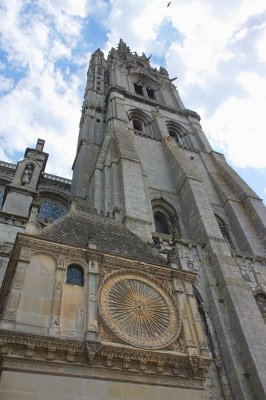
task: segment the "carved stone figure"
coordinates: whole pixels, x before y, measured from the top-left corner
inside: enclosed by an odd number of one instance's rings
[[[24,186],[30,183],[32,176],[34,168],[34,165],[32,164],[26,164],[24,171],[21,178],[21,184]]]

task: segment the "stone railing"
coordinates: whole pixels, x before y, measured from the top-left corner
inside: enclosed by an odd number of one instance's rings
[[[65,178],[50,174],[44,173],[43,176],[44,179],[48,179],[50,180],[59,182],[71,185],[72,181],[72,180]]]
[[[16,169],[16,164],[11,163],[3,161],[0,161],[0,167],[8,168],[14,170]]]

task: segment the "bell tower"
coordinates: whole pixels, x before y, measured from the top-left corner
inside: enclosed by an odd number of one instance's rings
[[[247,253],[265,260],[265,238],[266,231],[265,208],[258,197],[227,163],[223,155],[212,149],[201,127],[199,114],[184,107],[174,83],[164,68],[154,69],[145,54],[137,55],[121,39],[117,49],[113,48],[105,61],[102,53],[97,50],[94,54],[90,65],[80,128],[80,137],[86,138],[94,132],[90,155],[83,157],[79,146],[75,162],[88,172],[86,189],[82,183],[83,196],[73,189],[73,200],[82,201],[84,209],[97,209],[104,213],[114,214],[118,220],[145,242],[150,243],[162,254],[178,262],[181,268],[199,272],[199,291],[208,295],[204,302],[207,309],[214,313],[213,324],[223,348],[222,360],[232,363],[236,372],[230,377],[232,387],[238,387],[237,393],[252,393],[258,391],[263,398],[265,386],[260,359],[252,349],[263,347],[262,331],[265,332],[265,324],[258,323],[256,338],[250,324],[243,329],[243,323],[252,317],[243,303],[243,292],[257,319],[261,322],[261,312],[256,303],[255,290],[265,293],[265,287],[256,281],[256,290],[245,281],[242,254]],[[99,122],[91,117],[86,117],[86,109],[91,100],[96,110],[99,103]],[[236,357],[231,343],[237,335],[241,337],[242,352]],[[74,165],[74,180],[78,183],[83,178]],[[227,306],[228,318],[226,323],[223,316],[223,303]],[[103,133],[87,127],[87,120]],[[91,75],[100,66],[101,75]],[[256,375],[251,370],[251,365],[256,365]],[[254,261],[251,273],[256,275]],[[239,372],[239,364],[246,373]],[[225,326],[229,322],[230,334]],[[244,376],[250,376],[249,381]],[[215,288],[211,284],[214,280]]]

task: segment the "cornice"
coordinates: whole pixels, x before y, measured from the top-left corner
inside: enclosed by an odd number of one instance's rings
[[[199,389],[203,389],[203,382],[211,362],[211,357],[193,356],[182,353],[167,351],[152,351],[134,348],[127,346],[104,342],[77,341],[1,330],[0,335],[1,357],[1,368],[6,370],[21,371],[28,371],[58,375],[101,378],[121,381],[144,382],[152,384],[180,387],[189,387]]]

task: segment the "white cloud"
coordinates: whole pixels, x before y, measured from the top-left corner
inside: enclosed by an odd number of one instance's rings
[[[85,69],[88,58],[82,61],[77,55],[78,69],[76,74],[70,75],[68,68],[64,73],[54,64],[64,58],[76,62],[72,52],[80,39],[79,35],[84,22],[81,18],[92,12],[93,7],[88,11],[86,1],[39,1],[37,8],[25,10],[26,6],[33,6],[30,1],[9,0],[3,2],[0,8],[0,19],[6,22],[0,26],[0,33],[2,49],[6,52],[8,60],[19,68],[26,67],[24,75],[18,82],[15,88],[0,99],[0,137],[2,148],[0,152],[1,158],[9,160],[16,151],[20,151],[30,145],[34,145],[38,137],[46,140],[45,151],[50,153],[47,171],[64,176],[69,176],[76,146],[76,140],[78,133],[78,123],[80,115],[80,87],[85,85],[86,74]],[[1,77],[0,84],[0,89],[7,90],[12,88],[12,81]]]
[[[14,81],[11,79],[6,78],[2,76],[0,76],[0,92],[3,91],[8,91],[13,88],[14,84]]]
[[[265,28],[264,33],[260,39],[257,43],[256,46],[258,54],[259,60],[261,62],[266,62],[266,30]]]
[[[226,152],[228,158],[240,167],[245,167],[266,168],[266,159],[265,155],[266,143],[266,138],[263,127],[265,118],[266,90],[266,77],[262,79],[255,74],[247,73],[241,73],[237,79],[245,88],[248,94],[246,98],[240,99],[233,97],[228,98],[216,111],[211,118],[204,116],[204,111],[202,112],[203,116],[203,124],[214,146],[218,146]]]

